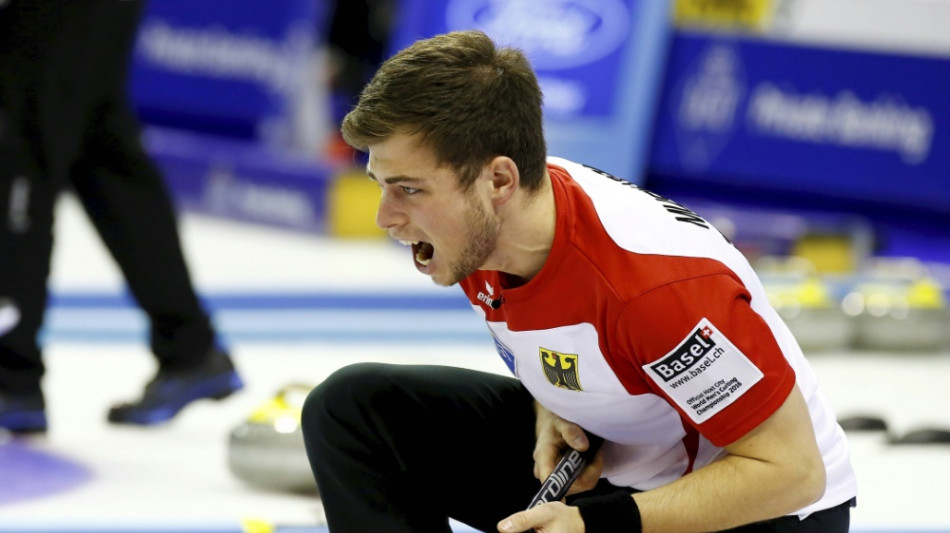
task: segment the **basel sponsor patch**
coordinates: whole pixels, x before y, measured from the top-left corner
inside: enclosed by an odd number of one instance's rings
[[[560,388],[577,391],[581,391],[578,368],[578,355],[574,354],[564,354],[541,347],[539,349],[541,362],[544,373],[548,381],[553,385]]]
[[[763,373],[707,319],[703,318],[689,335],[673,350],[658,360],[642,367],[648,376],[675,401],[680,408],[696,423],[702,423],[738,399],[763,377]]]

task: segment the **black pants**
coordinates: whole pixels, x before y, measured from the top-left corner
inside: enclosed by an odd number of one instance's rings
[[[306,448],[322,498],[330,530],[334,533],[381,531],[389,533],[447,533],[449,517],[482,531],[495,531],[498,520],[524,509],[541,484],[533,476],[534,423],[533,398],[516,379],[451,367],[371,364],[365,363],[342,368],[314,389],[306,401],[302,418]],[[734,530],[743,533],[776,532],[810,532],[835,533],[848,531],[849,509],[845,506],[814,514],[802,522],[791,516]],[[619,490],[603,480],[595,491]]]
[[[142,5],[141,1],[97,0],[14,0],[0,9],[0,237],[0,296],[12,299],[19,306],[22,317],[17,327],[0,338],[0,391],[37,391],[44,369],[37,340],[47,301],[54,207],[60,191],[72,187],[128,283],[130,291],[151,321],[151,347],[163,367],[184,367],[198,363],[215,342],[211,324],[194,291],[180,246],[175,210],[162,177],[139,143],[140,127],[126,99],[126,77]]]

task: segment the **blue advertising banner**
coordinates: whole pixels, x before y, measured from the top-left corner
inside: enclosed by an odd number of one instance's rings
[[[184,210],[272,226],[317,233],[325,232],[327,191],[337,169],[288,152],[271,150],[259,143],[193,133],[184,130],[152,127],[145,130],[143,135],[146,148],[161,170],[175,199],[177,207]]]
[[[277,2],[238,0],[158,0],[149,3],[140,25],[130,78],[130,93],[138,111],[146,122],[233,137],[269,140],[276,144],[286,143],[293,134],[295,115],[314,84],[312,65],[316,43],[325,38],[328,16],[327,2],[320,0],[288,0]]]
[[[703,183],[747,186],[774,191],[803,192],[820,196],[904,207],[950,214],[950,138],[950,58],[915,56],[813,47],[751,38],[688,32],[677,34],[673,40],[649,165],[651,173]]]
[[[480,29],[501,45],[516,47],[524,52],[536,70],[544,94],[545,131],[549,153],[594,166],[634,182],[641,182],[653,113],[669,36],[669,6],[666,0],[407,0],[402,2],[392,41],[393,54],[418,39],[456,30]]]

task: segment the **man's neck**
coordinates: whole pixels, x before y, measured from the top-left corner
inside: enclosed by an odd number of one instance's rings
[[[541,189],[530,194],[521,190],[516,202],[509,203],[502,215],[502,228],[498,244],[497,268],[492,269],[501,271],[527,282],[540,272],[550,252],[554,240],[556,224],[556,206],[550,176],[546,170]]]

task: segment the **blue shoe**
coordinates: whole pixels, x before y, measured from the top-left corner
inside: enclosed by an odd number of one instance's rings
[[[214,350],[204,363],[196,367],[174,371],[162,370],[147,384],[143,395],[139,400],[114,406],[108,412],[108,422],[119,424],[152,425],[163,423],[171,419],[190,403],[202,399],[211,399],[220,400],[243,388],[243,383],[228,355],[222,351]]]
[[[46,433],[48,423],[45,410],[45,402],[41,392],[18,394],[0,391],[0,427],[14,434]]]

